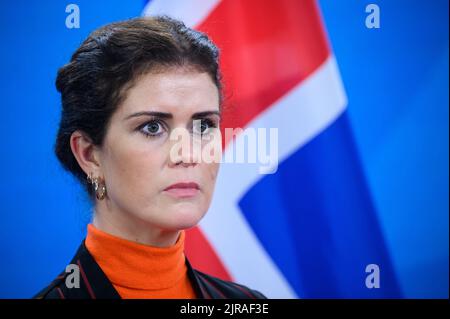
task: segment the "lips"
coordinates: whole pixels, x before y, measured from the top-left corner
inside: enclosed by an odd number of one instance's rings
[[[177,198],[184,198],[196,196],[199,191],[199,189],[200,189],[198,184],[194,182],[179,182],[181,183],[172,184],[163,191],[170,195]]]
[[[191,189],[189,188],[199,189],[199,185],[197,183],[193,182],[183,182],[179,183],[173,184],[166,188],[165,190],[176,189]]]

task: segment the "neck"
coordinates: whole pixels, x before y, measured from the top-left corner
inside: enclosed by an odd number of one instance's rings
[[[157,247],[169,247],[174,245],[179,237],[180,233],[180,230],[167,230],[156,227],[147,222],[138,219],[129,214],[112,209],[104,204],[103,200],[95,206],[92,223],[98,229],[117,237],[142,244]]]

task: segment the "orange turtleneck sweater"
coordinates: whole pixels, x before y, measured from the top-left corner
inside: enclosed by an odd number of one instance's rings
[[[197,297],[188,276],[185,261],[184,248],[185,232],[181,231],[180,236],[173,246],[165,248],[155,247],[137,243],[117,237],[102,231],[89,223],[85,243],[88,250],[111,282],[121,297],[125,299],[135,298],[140,299],[152,298],[183,299],[193,299]]]

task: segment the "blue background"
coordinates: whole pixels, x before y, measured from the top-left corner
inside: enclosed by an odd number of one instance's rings
[[[448,0],[437,0],[428,2],[399,0],[359,1],[337,1],[321,0],[319,2],[349,100],[348,119],[385,240],[404,296],[408,298],[448,297],[448,223],[448,164],[448,109]],[[86,195],[74,179],[62,171],[53,153],[53,146],[60,113],[59,96],[54,86],[57,69],[69,60],[72,52],[92,30],[103,24],[140,15],[144,1],[106,1],[77,1],[81,12],[81,29],[67,29],[65,7],[71,2],[43,1],[38,2],[22,1],[2,3],[0,14],[0,64],[1,116],[0,135],[3,141],[0,153],[1,194],[0,223],[0,298],[28,298],[51,281],[71,258],[85,234],[85,226],[90,217],[90,209]],[[365,6],[370,3],[377,3],[381,10],[381,29],[365,28]]]

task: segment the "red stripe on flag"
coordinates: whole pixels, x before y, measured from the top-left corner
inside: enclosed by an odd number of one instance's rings
[[[225,280],[232,280],[232,278],[205,237],[197,226],[186,231],[185,250],[190,263],[196,266],[193,268]]]
[[[245,127],[247,123],[311,74],[325,61],[330,52],[319,10],[314,0],[281,0],[271,1],[249,0],[242,1],[224,0],[211,12],[207,19],[200,24],[197,29],[207,33],[219,47],[221,51],[221,65],[225,87],[225,109],[222,127]]]

